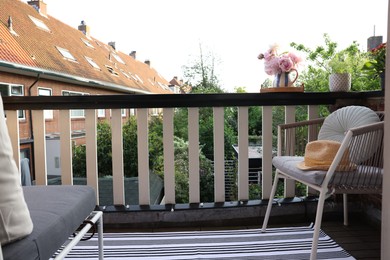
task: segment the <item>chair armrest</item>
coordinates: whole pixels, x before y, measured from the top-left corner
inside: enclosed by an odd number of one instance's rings
[[[326,118],[319,118],[315,119],[297,122],[282,124],[278,125],[278,156],[291,155],[303,155],[307,142],[317,140],[318,133],[325,119]]]

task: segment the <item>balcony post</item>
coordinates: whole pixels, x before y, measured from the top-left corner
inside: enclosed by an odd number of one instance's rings
[[[189,157],[189,199],[190,203],[200,203],[200,178],[199,173],[200,175],[199,148],[199,108],[188,108],[188,127]]]
[[[85,112],[86,142],[86,166],[87,184],[95,189],[97,205],[99,205],[98,169],[97,154],[97,134],[96,125],[97,117],[95,109],[86,109]]]
[[[138,165],[139,194],[139,205],[150,205],[150,200],[149,167],[149,152],[148,129],[148,108],[143,108],[141,109],[137,109],[137,127]]]
[[[244,201],[249,199],[249,179],[248,174],[249,170],[248,147],[248,107],[238,107],[238,147],[239,151],[238,156],[238,200],[244,200]]]
[[[34,124],[33,123],[34,143],[34,151],[35,165],[35,169],[36,185],[47,185],[47,173],[46,152],[46,148],[45,127],[44,110],[32,110],[32,117]]]
[[[125,205],[124,174],[123,151],[123,143],[122,120],[122,116],[121,109],[111,109],[112,113],[111,126],[112,132],[111,136],[112,140],[112,164],[113,186],[113,201],[114,205]]]
[[[268,199],[271,192],[272,184],[272,149],[273,151],[272,142],[273,138],[272,127],[272,106],[263,106],[262,113],[262,120],[263,118],[262,127],[262,145],[263,149],[262,166],[262,199]]]
[[[60,152],[61,160],[60,159],[61,165],[61,183],[64,185],[73,185],[72,153],[71,132],[70,110],[59,110],[59,116],[60,138],[61,148]]]
[[[173,120],[174,112],[173,108],[163,108],[163,137],[164,169],[164,187],[165,195],[164,200],[165,204],[175,204],[175,171],[174,160],[175,162],[174,153],[174,139]]]
[[[215,194],[214,198],[215,202],[225,202],[225,182],[224,155],[225,157],[224,148],[224,107],[213,107],[214,127],[214,178]]]

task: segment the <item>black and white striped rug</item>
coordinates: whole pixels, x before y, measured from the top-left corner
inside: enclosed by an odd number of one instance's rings
[[[104,233],[104,254],[106,259],[216,259],[309,259],[312,240],[313,228],[309,227],[277,228],[268,229],[266,233],[261,233],[260,229],[227,230],[219,231],[164,232],[126,233]],[[354,259],[321,230],[317,259]],[[80,242],[69,254],[67,259],[98,259],[97,240],[96,234],[91,240]]]

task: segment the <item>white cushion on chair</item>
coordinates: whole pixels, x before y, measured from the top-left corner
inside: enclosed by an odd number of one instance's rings
[[[343,139],[347,131],[352,128],[374,123],[379,122],[380,120],[377,114],[372,110],[366,107],[360,106],[348,106],[339,109],[332,113],[325,119],[323,124],[319,132],[318,137],[319,140],[331,140],[335,141],[342,142]]]
[[[11,142],[5,120],[4,115],[3,103],[0,95],[0,244],[4,245],[8,243],[24,237],[32,232],[33,226],[29,211],[25,202],[21,185],[21,177],[19,173],[15,162],[13,158],[13,152]]]

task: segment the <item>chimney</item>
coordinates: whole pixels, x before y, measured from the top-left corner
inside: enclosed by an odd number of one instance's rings
[[[367,51],[371,51],[373,49],[377,47],[381,44],[383,43],[383,37],[381,36],[372,36],[367,39]]]
[[[112,41],[107,44],[110,46],[115,50],[116,50],[115,44],[116,43]]]
[[[18,36],[18,35],[13,29],[13,23],[12,18],[10,15],[7,22],[8,24],[8,28],[11,33],[16,36]]]
[[[30,6],[34,7],[41,15],[47,17],[47,4],[42,1],[44,0],[32,0],[27,2]]]
[[[132,51],[129,55],[134,59],[136,59],[136,51]]]
[[[145,60],[144,63],[146,64],[150,67],[151,62],[149,61],[151,60]]]
[[[83,19],[78,27],[78,30],[82,32],[89,40],[90,37],[90,30],[89,25],[88,27]]]

